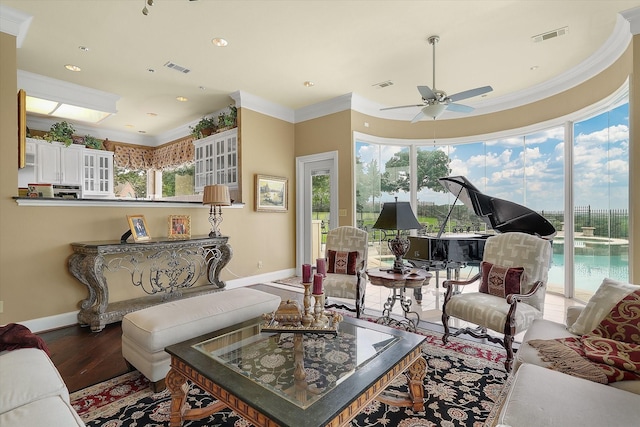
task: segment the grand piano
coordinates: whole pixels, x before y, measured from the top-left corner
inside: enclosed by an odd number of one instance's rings
[[[460,268],[468,265],[473,266],[479,266],[482,261],[485,243],[489,235],[467,233],[447,234],[443,233],[448,220],[455,204],[459,200],[468,207],[492,229],[497,233],[520,232],[536,235],[549,240],[555,236],[556,231],[552,224],[539,214],[525,207],[509,201],[485,195],[463,176],[452,176],[439,179],[440,183],[449,191],[457,197],[436,236],[409,236],[410,246],[404,259],[414,266],[428,270],[436,271],[447,270],[447,278],[451,278],[451,271],[459,272]]]

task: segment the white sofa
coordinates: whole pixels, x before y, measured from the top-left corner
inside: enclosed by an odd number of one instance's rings
[[[68,390],[57,369],[44,351],[34,348],[24,348],[0,353],[0,426],[50,427],[54,425],[63,427],[80,426],[85,425],[71,405]]]
[[[577,306],[567,308],[566,325],[542,319],[535,320],[525,334],[521,345],[516,354],[512,384],[497,420],[498,425],[517,427],[574,426],[587,427],[592,426],[625,427],[640,424],[640,380],[614,382],[607,385],[587,380],[549,369],[550,363],[543,360],[534,347],[528,344],[531,339],[547,340],[561,338],[577,337],[592,330],[624,296],[640,288],[636,285],[627,284],[605,279],[600,287],[585,307]]]

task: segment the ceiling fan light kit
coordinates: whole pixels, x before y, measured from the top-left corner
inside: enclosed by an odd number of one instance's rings
[[[462,113],[471,113],[475,108],[465,105],[456,103],[457,101],[485,94],[493,90],[491,86],[485,86],[460,92],[453,95],[449,96],[444,91],[436,89],[436,54],[435,47],[440,38],[436,35],[428,37],[427,41],[433,46],[433,80],[432,89],[427,86],[416,86],[422,98],[422,104],[414,104],[392,107],[383,108],[380,110],[385,110],[416,107],[422,107],[416,116],[410,122],[415,123],[427,117],[434,119],[438,117],[446,110]]]

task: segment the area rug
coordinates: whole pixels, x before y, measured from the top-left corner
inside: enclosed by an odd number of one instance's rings
[[[505,354],[498,347],[476,343],[453,337],[446,346],[442,344],[441,335],[436,332],[421,330],[421,334],[427,337],[421,349],[427,362],[427,375],[425,379],[425,411],[417,412],[407,408],[400,408],[373,401],[351,422],[351,427],[430,427],[443,426],[447,427],[462,426],[479,427],[492,422],[505,384],[508,377],[503,365]],[[136,371],[71,394],[72,404],[88,427],[122,427],[156,427],[169,425],[171,396],[168,390],[153,394],[147,386],[149,382]],[[231,410],[224,410],[202,420],[183,422],[184,427],[251,427],[249,423]],[[188,398],[191,407],[202,407],[214,402],[212,396],[192,385]],[[399,391],[407,391],[406,379],[401,375],[390,387]]]
[[[302,284],[302,278],[299,276],[292,276],[292,277],[281,279],[275,280],[272,282],[276,283],[291,286],[304,288]]]

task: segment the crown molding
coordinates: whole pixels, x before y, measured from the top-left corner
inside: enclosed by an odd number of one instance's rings
[[[235,102],[235,106],[238,108],[244,108],[282,120],[287,122],[294,123],[294,111],[291,109],[244,91],[238,90],[229,95]]]
[[[640,7],[635,8],[631,9],[619,13],[629,22],[631,34],[635,35],[640,34]]]
[[[21,48],[29,28],[33,19],[33,16],[9,7],[8,6],[0,5],[0,32],[6,33],[16,37],[16,47]]]

